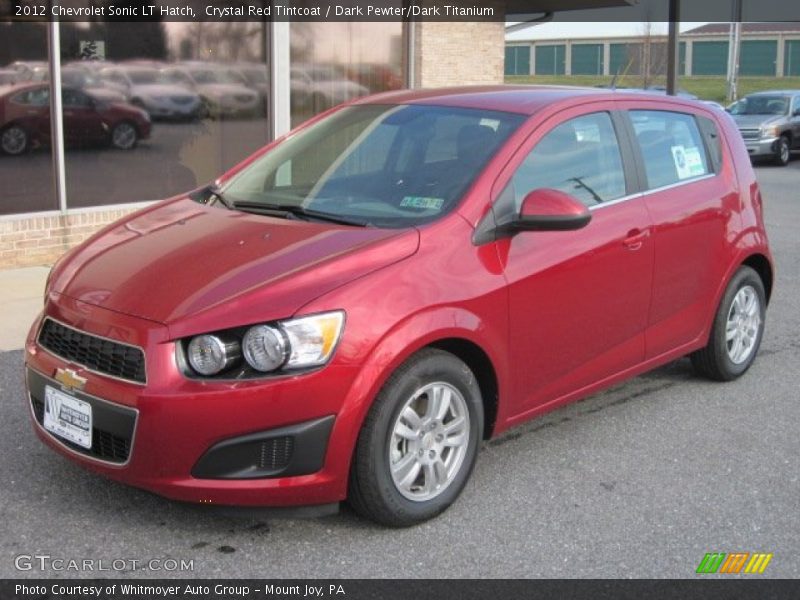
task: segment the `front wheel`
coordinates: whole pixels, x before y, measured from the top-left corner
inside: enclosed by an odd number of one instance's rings
[[[348,501],[359,514],[382,524],[395,527],[410,526],[436,516],[453,503],[464,487],[472,471],[483,432],[483,406],[480,390],[475,378],[468,366],[452,354],[434,349],[426,349],[413,356],[396,371],[381,390],[366,419],[358,439],[350,480]]]
[[[775,155],[774,159],[776,164],[780,166],[786,166],[789,164],[791,156],[790,140],[785,136],[781,136],[775,144]]]
[[[763,335],[765,319],[766,296],[763,284],[758,274],[750,267],[742,266],[735,273],[728,286],[716,313],[709,340],[707,346],[691,355],[692,363],[698,373],[717,381],[729,381],[739,377],[747,370],[755,359]]]

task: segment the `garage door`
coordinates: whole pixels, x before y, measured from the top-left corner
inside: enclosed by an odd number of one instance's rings
[[[572,50],[571,71],[572,75],[599,75],[603,74],[603,44],[572,44]]]
[[[745,76],[776,76],[777,49],[777,41],[759,40],[741,41],[740,61],[739,74]]]
[[[800,76],[800,40],[790,40],[785,42],[784,74],[786,76]]]
[[[530,75],[530,46],[506,46],[505,51],[505,75]]]
[[[565,45],[536,45],[535,50],[535,74],[540,75],[563,75],[565,72]]]
[[[718,42],[697,42],[693,43],[692,70],[693,75],[727,75],[728,51],[728,41]]]

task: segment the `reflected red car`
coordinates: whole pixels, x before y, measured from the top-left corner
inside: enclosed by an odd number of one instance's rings
[[[65,144],[72,146],[107,145],[117,149],[129,150],[135,147],[139,140],[149,138],[151,130],[150,118],[146,112],[128,104],[119,102],[105,96],[67,87],[62,89],[62,103]],[[0,150],[9,155],[22,155],[36,145],[49,145],[51,136],[50,101],[50,90],[48,84],[27,84],[0,90]]]
[[[687,355],[698,373],[723,382],[743,375],[757,357],[774,277],[762,212],[762,198],[743,142],[729,116],[691,100],[591,89],[499,86],[382,94],[334,109],[271,144],[208,186],[148,207],[106,228],[64,256],[53,268],[47,283],[44,308],[29,332],[24,359],[33,430],[53,451],[112,479],[193,504],[331,508],[345,499],[362,515],[389,526],[407,526],[435,516],[456,500],[468,481],[482,440],[631,377]]]

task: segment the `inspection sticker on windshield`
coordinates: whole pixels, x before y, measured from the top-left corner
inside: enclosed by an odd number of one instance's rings
[[[671,148],[675,166],[679,179],[685,179],[705,174],[705,170],[698,147],[687,147],[679,145]]]
[[[423,209],[437,210],[441,210],[445,199],[440,198],[415,196],[414,196],[407,196],[402,199],[399,207],[407,207]]]

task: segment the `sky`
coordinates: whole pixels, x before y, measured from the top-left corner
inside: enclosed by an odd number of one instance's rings
[[[554,21],[530,26],[524,29],[506,34],[506,41],[595,38],[622,37],[632,37],[643,36],[645,24],[641,22],[558,22]],[[666,35],[668,30],[668,22],[652,22],[652,35]],[[679,24],[681,33],[705,24],[706,22],[687,22]]]

